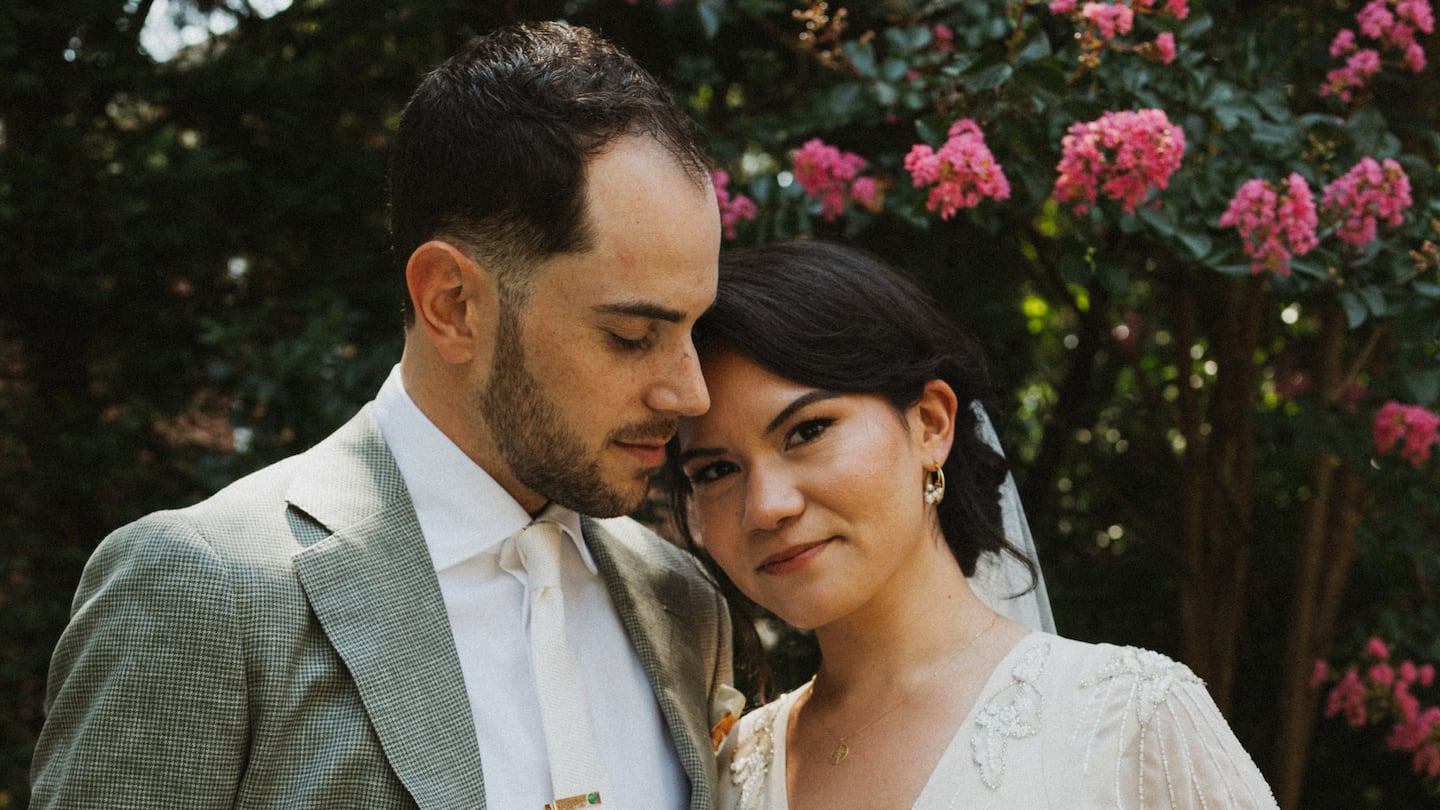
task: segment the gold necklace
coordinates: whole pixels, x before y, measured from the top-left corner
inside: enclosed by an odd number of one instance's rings
[[[847,735],[839,736],[837,744],[827,759],[831,765],[838,765],[847,758],[850,750],[847,740],[856,738],[903,705],[942,672],[946,670],[954,661],[992,628],[998,622],[999,614],[995,613],[989,623],[939,665],[918,684],[907,691],[903,697],[859,728]],[[811,693],[813,697],[817,673],[811,684]]]

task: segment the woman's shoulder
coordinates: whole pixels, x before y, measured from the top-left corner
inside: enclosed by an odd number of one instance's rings
[[[1051,634],[1035,633],[1025,641],[1047,661],[1045,669],[1051,681],[1062,680],[1079,691],[1106,688],[1142,689],[1143,695],[1153,700],[1160,700],[1177,688],[1197,687],[1204,690],[1204,682],[1186,665],[1162,653],[1138,647],[1080,641]]]
[[[1082,642],[1055,636],[1029,640],[1047,651],[1043,690],[1048,696],[1050,743],[1055,753],[1084,773],[1109,773],[1109,780],[1086,785],[1127,806],[1119,797],[1155,795],[1156,790],[1168,791],[1170,796],[1204,797],[1225,807],[1274,808],[1274,800],[1263,778],[1223,718],[1205,684],[1188,666],[1156,651],[1130,646]]]

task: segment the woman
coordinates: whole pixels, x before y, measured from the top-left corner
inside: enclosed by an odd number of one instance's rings
[[[806,808],[1275,807],[1270,791],[1199,681],[1187,668],[1153,652],[1066,640],[996,613],[1006,599],[982,599],[967,577],[998,559],[1025,559],[1006,534],[1000,494],[1008,481],[1004,459],[986,442],[983,403],[992,394],[981,354],[916,287],[874,258],[848,247],[800,241],[722,256],[718,299],[696,328],[696,342],[713,405],[706,415],[683,421],[673,451],[673,513],[683,535],[739,592],[795,627],[814,630],[823,661],[811,682],[744,717],[721,749],[721,808],[800,810]]]

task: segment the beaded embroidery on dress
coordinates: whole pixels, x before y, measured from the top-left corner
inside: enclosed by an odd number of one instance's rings
[[[999,788],[1005,772],[1007,742],[1011,739],[1021,739],[1035,735],[1041,730],[1043,711],[1043,696],[1037,685],[1051,649],[1050,643],[1044,643],[1029,649],[1011,672],[1012,682],[993,695],[975,717],[975,731],[971,740],[973,760],[979,768],[982,782],[993,791]]]
[[[767,775],[774,759],[774,726],[781,710],[788,710],[790,701],[782,697],[756,710],[746,720],[754,724],[751,731],[739,734],[734,754],[729,767],[731,780],[740,789],[739,804],[740,810],[760,810],[763,806],[764,791]]]

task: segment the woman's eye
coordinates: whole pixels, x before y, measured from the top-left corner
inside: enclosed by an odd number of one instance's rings
[[[822,434],[833,424],[834,420],[817,418],[804,421],[794,427],[786,436],[786,447],[792,447],[808,443],[816,439]]]
[[[692,486],[696,486],[714,482],[735,471],[735,466],[729,462],[717,461],[699,467],[687,472],[687,476]]]

